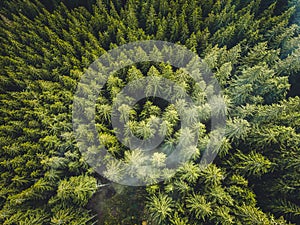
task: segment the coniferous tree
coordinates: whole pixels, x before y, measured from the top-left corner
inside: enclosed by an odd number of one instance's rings
[[[213,72],[223,91],[227,109],[222,111],[217,98],[211,108],[206,103],[207,95],[180,68],[149,62],[136,64],[110,76],[96,103],[96,125],[100,140],[112,156],[130,164],[124,169],[120,163],[112,162],[107,165],[106,177],[115,181],[123,181],[122,173],[126,169],[132,175],[137,173],[141,179],[154,182],[159,180],[159,173],[155,169],[145,176],[140,166],[146,161],[164,173],[164,181],[144,188],[141,192],[134,189],[113,187],[115,195],[108,198],[109,205],[101,208],[107,217],[99,216],[99,224],[139,224],[144,221],[162,224],[285,224],[299,223],[299,102],[297,81],[299,76],[299,1],[242,1],[238,0],[224,1],[219,0],[201,1],[80,1],[37,1],[5,0],[0,3],[0,65],[1,69],[0,82],[0,172],[0,224],[94,224],[97,219],[94,215],[98,209],[90,203],[94,196],[101,195],[109,184],[105,178],[96,174],[81,154],[72,132],[72,101],[80,78],[91,63],[111,48],[133,41],[155,39],[183,44],[203,58]],[[146,91],[147,99],[131,107],[127,104],[120,104],[118,108],[120,122],[125,120],[123,142],[132,145],[130,135],[135,135],[144,142],[157,134],[166,137],[160,148],[151,158],[147,158],[141,150],[131,150],[118,141],[112,129],[111,114],[116,96],[125,85],[143,77],[150,77],[153,85],[138,86]],[[170,79],[189,93],[198,106],[189,110],[185,116],[191,123],[199,117],[200,122],[190,129],[181,130],[181,112],[185,111],[186,102],[181,101],[171,104],[150,96],[166,92],[162,78]],[[210,129],[210,113],[227,114],[226,134],[221,140],[215,141],[213,147],[220,152],[214,162],[204,169],[198,165],[206,145],[214,134]],[[177,144],[185,146],[185,151],[180,153],[181,159],[191,159],[179,167],[175,177],[166,167],[167,158]],[[197,146],[188,146],[196,131],[200,134]],[[81,137],[92,138],[85,127],[81,127]],[[127,204],[121,203],[129,195],[134,199]],[[95,155],[95,149],[89,147],[87,154]],[[140,49],[137,57],[143,58],[144,50]],[[182,97],[178,90],[173,99]],[[89,110],[86,116],[93,115]],[[131,87],[132,92],[138,87]]]

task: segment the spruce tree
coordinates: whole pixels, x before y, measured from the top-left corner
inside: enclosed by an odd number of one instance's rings
[[[200,1],[159,1],[155,0],[139,1],[37,1],[5,0],[0,3],[0,99],[1,103],[0,112],[0,224],[140,224],[145,221],[149,224],[299,224],[299,139],[299,109],[300,101],[297,83],[299,79],[299,2],[275,0],[261,1],[220,0]],[[124,168],[120,162],[112,161],[108,164],[104,177],[96,173],[86,161],[75,139],[72,126],[72,106],[74,95],[81,77],[92,62],[116,46],[135,41],[152,39],[163,40],[184,45],[199,55],[210,68],[220,85],[227,109],[223,112],[216,98],[212,109],[206,104],[207,96],[201,89],[183,70],[164,63],[147,62],[135,64],[110,76],[97,100],[95,121],[99,138],[112,157],[128,163],[128,168]],[[147,98],[131,107],[126,102],[118,105],[118,120],[124,123],[123,143],[119,142],[111,125],[113,105],[117,95],[125,85],[143,77],[151,78],[151,84],[131,87],[131,92],[138,88],[145,89]],[[193,128],[182,131],[180,112],[184,111],[186,102],[180,101],[173,104],[151,96],[160,93],[169,93],[164,88],[163,78],[171,80],[186,91],[199,106],[189,109],[185,116],[191,122],[201,119]],[[223,138],[214,142],[213,149],[219,149],[219,153],[213,163],[205,167],[198,165],[207,144],[214,134],[210,127],[211,112],[218,114],[226,114],[227,120]],[[158,151],[149,160],[141,150],[127,147],[133,145],[130,135],[138,137],[145,142],[156,135],[166,138]],[[107,180],[122,181],[124,170],[132,175],[137,171],[140,178],[154,183],[159,180],[159,171],[164,174],[164,181],[145,187],[136,188],[119,186]],[[180,165],[175,175],[165,167],[169,155],[178,143],[187,146],[179,157],[185,159],[188,155],[190,160]],[[160,170],[146,171],[142,170],[142,165],[146,160]],[[197,146],[188,146],[196,131],[199,135]],[[86,128],[82,126],[79,133],[83,137],[92,138]],[[87,148],[87,153],[94,157],[97,153],[97,148]],[[138,57],[143,58],[144,50],[139,48]],[[180,97],[182,93],[178,90],[172,99]],[[93,88],[81,87],[87,93]],[[93,115],[90,110],[85,116]]]

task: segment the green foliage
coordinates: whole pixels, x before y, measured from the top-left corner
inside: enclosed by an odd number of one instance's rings
[[[0,224],[95,224],[98,218],[98,224],[139,224],[143,221],[154,224],[192,225],[199,224],[284,224],[299,223],[299,212],[300,160],[299,156],[300,130],[299,66],[299,1],[270,0],[266,1],[219,0],[199,1],[159,1],[155,0],[137,1],[92,1],[40,1],[2,0],[0,4],[0,172]],[[131,175],[144,175],[146,171],[139,169],[147,160],[158,169],[146,173],[148,181],[158,181],[161,171],[166,178],[164,182],[144,188],[147,192],[133,189],[122,192],[115,186],[116,195],[104,196],[106,179],[94,173],[81,155],[72,132],[72,108],[73,96],[81,76],[93,61],[110,49],[125,43],[150,39],[166,40],[184,45],[201,56],[213,72],[223,91],[226,109],[220,105],[220,99],[215,98],[211,108],[207,103],[207,94],[181,68],[172,68],[169,64],[148,62],[135,64],[110,76],[97,101],[95,119],[100,141],[112,156],[131,164],[128,170]],[[118,105],[119,121],[125,121],[124,143],[131,147],[129,135],[134,135],[146,142],[148,138],[157,135],[166,139],[149,160],[140,149],[131,150],[117,140],[111,125],[113,105],[120,90],[130,82],[143,77],[152,77],[151,83],[145,86],[141,83],[130,89],[140,88],[145,90],[148,98],[131,108],[126,102]],[[158,93],[167,95],[162,78],[170,79],[184,89],[198,105],[184,114],[190,122],[201,119],[193,128],[182,130],[180,114],[185,110],[183,100],[172,104],[150,97]],[[180,165],[175,176],[166,166],[168,156],[178,143],[186,147],[179,157],[191,160]],[[213,140],[212,148],[219,153],[214,163],[206,166],[199,164],[207,143],[218,132],[226,134],[221,140]],[[227,115],[227,122],[225,131],[211,131],[210,117],[212,112],[218,115]],[[110,162],[105,171],[106,177],[121,181],[124,168],[118,162]],[[197,131],[199,135],[198,146],[188,146]],[[80,127],[82,137],[92,138],[85,127]],[[100,208],[90,203],[99,194]],[[87,152],[93,156],[96,148],[88,148]],[[179,97],[182,93],[178,90],[172,98]],[[145,53],[141,48],[138,57],[142,58]],[[89,92],[92,88],[80,87]],[[127,196],[132,196],[132,201],[127,201]],[[94,113],[89,111],[87,117]]]
[[[200,195],[194,195],[186,199],[187,204],[186,205],[187,209],[191,210],[192,213],[194,213],[197,219],[202,219],[204,222],[206,217],[212,214],[212,212],[211,203],[207,202],[206,201],[205,197]]]
[[[97,187],[97,183],[95,178],[86,176],[79,176],[77,177],[72,177],[68,180],[62,180],[59,184],[57,192],[57,198],[66,201],[70,200],[75,204],[82,205],[82,206],[86,205],[93,194],[96,191]]]
[[[147,205],[151,219],[156,224],[164,224],[164,221],[169,218],[171,217],[173,203],[171,198],[164,194],[162,193],[157,194],[159,195],[154,195],[148,199],[148,203]]]
[[[260,176],[270,171],[271,167],[272,167],[272,163],[262,155],[253,151],[246,155],[242,153],[239,151],[233,156],[238,159],[234,165],[232,165],[233,169],[239,172],[240,174],[245,175]]]

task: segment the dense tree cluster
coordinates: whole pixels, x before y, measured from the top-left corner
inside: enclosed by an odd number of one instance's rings
[[[54,224],[129,224],[167,224],[182,225],[211,224],[254,224],[275,225],[296,224],[300,223],[300,116],[299,77],[300,68],[299,1],[224,0],[190,1],[184,0],[72,1],[5,0],[0,3],[0,103],[0,223],[5,225]],[[187,114],[190,120],[200,116],[202,121],[193,128],[200,134],[197,148],[185,148],[191,160],[182,164],[175,175],[158,184],[137,188],[120,186],[97,174],[86,161],[79,150],[72,129],[72,102],[79,80],[91,63],[109,50],[126,43],[151,39],[167,41],[183,45],[200,56],[213,72],[222,89],[226,105],[226,123],[225,136],[213,144],[219,152],[213,163],[206,167],[198,166],[203,150],[213,134],[209,131],[211,110],[218,111],[218,104],[212,109],[205,104],[207,97],[184,71],[164,63],[138,63],[125,68],[110,76],[97,101],[96,108],[96,127],[101,141],[113,157],[138,166],[143,164],[143,152],[132,151],[121,144],[112,130],[111,119],[112,105],[118,93],[127,83],[143,77],[150,77],[156,82],[144,88],[149,96],[132,108],[124,103],[118,107],[120,121],[126,114],[131,119],[126,123],[125,142],[127,134],[133,134],[143,140],[153,137],[162,117],[164,126],[157,130],[166,136],[160,152],[153,155],[151,162],[158,167],[162,168],[180,133],[180,102],[176,105],[151,96],[161,89],[163,77],[173,81],[189,93],[193,100],[200,103],[199,107]],[[115,180],[121,169],[118,164],[111,164],[105,176]],[[153,182],[158,178],[154,172],[146,178]],[[185,131],[185,140],[191,139],[193,131]]]

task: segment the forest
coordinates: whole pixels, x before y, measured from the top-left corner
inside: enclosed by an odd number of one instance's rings
[[[300,0],[294,0],[73,0],[0,0],[0,224],[9,225],[227,225],[300,225]],[[98,94],[93,107],[83,109],[89,102],[75,96],[90,96],[97,86],[82,85],[82,79],[89,71],[90,65],[101,57],[126,44],[153,40],[162,41],[183,47],[200,58],[219,87],[223,99],[215,98],[211,101],[215,89],[208,84],[195,81],[186,70],[164,62],[146,61],[134,63],[110,74]],[[164,138],[155,152],[149,156],[130,137],[134,137],[146,146],[149,139]],[[133,104],[131,96],[123,96],[123,103],[118,96],[126,88],[135,94],[139,88],[145,92],[145,97]],[[154,54],[165,54],[164,49],[137,48],[137,57],[143,57],[149,51]],[[214,154],[213,161],[206,164],[201,163],[208,145]],[[94,133],[89,131],[89,125],[76,125],[80,120],[84,121],[94,117]],[[213,119],[223,117],[227,120],[223,127],[213,128]],[[94,140],[98,141],[102,148],[107,149],[105,155],[101,154],[95,146],[86,146]],[[174,172],[168,166],[172,154],[176,154],[176,167]],[[196,106],[186,110],[188,103],[182,98],[186,94]],[[168,53],[180,61],[183,57],[174,51]],[[174,84],[172,93],[166,86],[169,81]],[[114,122],[122,123],[122,132],[115,127]],[[135,185],[128,185],[136,176],[139,182]],[[194,124],[189,128],[184,126],[186,120]],[[106,163],[102,173],[97,172],[102,164]],[[95,166],[90,162],[96,160],[99,165]],[[147,79],[148,83],[134,82]],[[176,152],[177,146],[181,146],[182,151]],[[151,171],[144,164],[151,164]],[[167,96],[170,101],[160,96]]]

